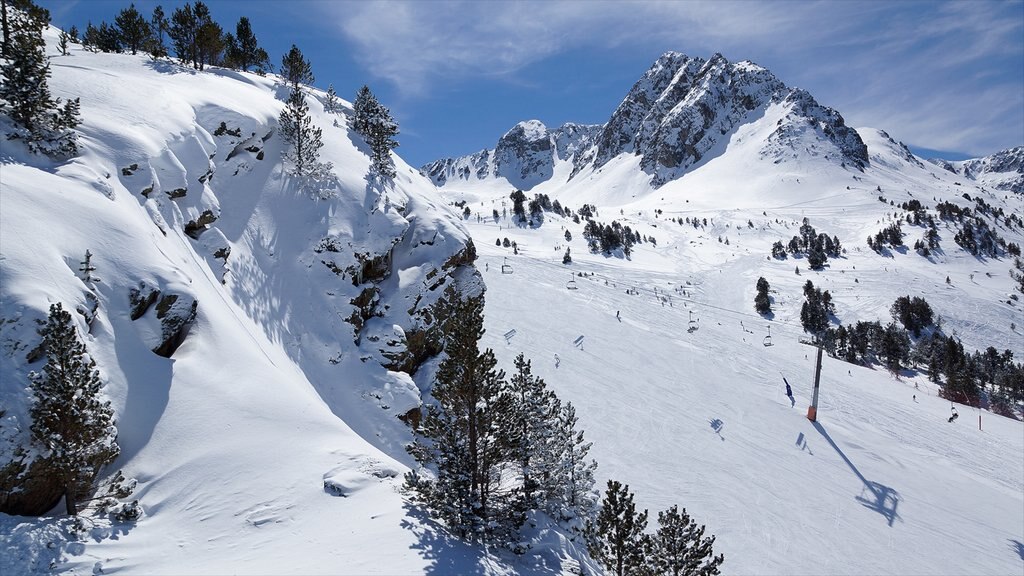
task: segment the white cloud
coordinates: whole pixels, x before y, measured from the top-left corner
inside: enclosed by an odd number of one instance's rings
[[[569,50],[590,50],[600,59],[603,51],[628,48],[657,52],[676,50],[706,57],[717,50],[732,59],[749,59],[768,67],[787,83],[807,88],[820,101],[841,111],[850,124],[880,127],[912,145],[981,154],[1024,141],[1024,81],[1020,70],[1024,65],[1024,4],[1017,2],[958,2],[939,4],[928,2],[611,2],[508,2],[419,2],[315,3],[334,19],[353,49],[356,60],[374,76],[393,83],[408,96],[422,94],[443,83],[488,78],[521,82],[516,73],[524,67]]]

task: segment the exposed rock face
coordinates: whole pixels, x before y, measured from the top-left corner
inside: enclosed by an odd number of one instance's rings
[[[187,296],[180,297],[174,294],[165,296],[156,304],[157,316],[161,323],[162,333],[162,343],[152,352],[169,359],[184,341],[197,315],[198,300]]]
[[[522,122],[503,136],[493,152],[485,151],[467,157],[440,160],[424,167],[422,171],[440,186],[453,179],[483,178],[482,173],[505,178],[514,186],[526,190],[553,177],[554,159],[573,163],[570,178],[587,168],[599,168],[623,154],[639,155],[641,169],[652,176],[652,184],[657,187],[684,174],[727,141],[738,127],[759,117],[772,105],[785,105],[787,114],[765,147],[764,156],[783,157],[782,149],[792,147],[812,129],[816,138],[835,149],[827,153],[838,161],[861,169],[868,163],[868,150],[857,132],[847,126],[839,112],[818,104],[808,92],[788,87],[767,70],[748,61],[731,63],[719,53],[707,60],[669,51],[639,79],[604,126],[584,126],[569,124],[550,132],[539,121]]]
[[[566,124],[551,131],[537,119],[519,123],[500,138],[494,150],[484,150],[473,155],[452,159],[439,160],[423,167],[421,171],[437,185],[443,185],[452,180],[485,179],[489,177],[502,177],[519,189],[527,190],[551,178],[556,161],[573,159],[588,148],[601,127],[597,125]]]
[[[989,156],[957,162],[950,162],[939,159],[934,159],[930,161],[953,173],[960,174],[969,179],[985,183],[997,189],[1020,194],[1024,193],[1024,146],[1019,146],[998,152]]]

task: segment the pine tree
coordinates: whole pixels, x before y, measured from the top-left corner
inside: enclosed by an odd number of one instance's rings
[[[554,438],[556,445],[554,452],[558,455],[559,465],[556,470],[552,485],[558,487],[559,491],[557,499],[560,509],[551,511],[553,516],[565,521],[578,520],[584,522],[591,521],[597,505],[597,493],[594,488],[596,482],[594,476],[598,464],[592,459],[587,459],[592,443],[586,442],[583,431],[575,429],[578,423],[574,406],[567,401],[561,408],[558,417],[558,425]]]
[[[59,37],[58,44],[58,48],[62,56],[69,56],[69,51],[70,35],[62,27]]]
[[[353,106],[354,110],[352,125],[353,130],[362,135],[371,148],[372,167],[377,174],[386,178],[394,178],[396,174],[390,158],[390,152],[400,144],[394,138],[399,132],[398,126],[391,116],[389,110],[380,103],[365,84],[359,91]]]
[[[199,24],[192,6],[189,2],[173,11],[171,18],[168,34],[177,57],[183,65],[192,64],[194,68],[198,69],[198,48],[197,44]]]
[[[340,104],[332,83],[330,84],[325,96],[324,108],[326,112],[331,113],[337,112]]]
[[[288,83],[292,84],[294,90],[301,84],[311,85],[315,80],[310,63],[303,55],[301,51],[294,43],[288,53],[283,56],[281,65],[280,74]]]
[[[714,556],[712,546],[715,540],[714,536],[704,537],[705,525],[698,526],[690,517],[684,508],[680,514],[676,506],[672,506],[668,511],[659,512],[658,519],[659,528],[651,540],[650,560],[651,566],[655,573],[663,575],[682,576],[713,576],[720,573],[719,567],[724,560],[724,555]]]
[[[0,110],[8,114],[18,127],[8,138],[24,140],[31,151],[54,155],[69,155],[77,152],[77,136],[72,130],[78,125],[78,99],[69,100],[62,106],[60,100],[52,98],[48,86],[50,68],[45,53],[45,44],[41,32],[48,24],[48,14],[44,11],[42,16],[30,10],[26,12],[13,11],[8,16],[11,36],[8,48],[9,59],[0,64],[0,75],[4,80],[0,85]]]
[[[228,34],[225,38],[225,55],[227,65],[247,72],[251,66],[257,74],[264,75],[271,67],[267,52],[259,45],[248,18],[243,16],[238,21],[234,35]]]
[[[592,558],[600,562],[611,572],[618,576],[643,572],[646,566],[645,552],[649,547],[649,538],[644,533],[647,523],[647,511],[638,514],[628,485],[624,486],[617,481],[609,480],[604,498],[595,522],[589,526],[588,534],[590,538],[589,549]]]
[[[438,405],[431,406],[410,451],[422,465],[436,468],[436,479],[429,479],[415,472],[406,475],[406,486],[418,500],[460,536],[492,542],[510,539],[524,519],[514,508],[515,494],[499,492],[500,467],[514,459],[513,446],[507,415],[511,412],[511,396],[504,392],[504,372],[496,369],[497,362],[491,349],[480,352],[477,344],[483,333],[483,295],[463,299],[453,287],[449,287],[435,309],[443,341],[445,357],[438,368],[432,394]]]
[[[213,20],[208,7],[202,2],[196,2],[193,10],[196,20],[197,27],[196,32],[196,53],[199,70],[204,70],[205,65],[219,65],[224,48],[223,32],[221,26]]]
[[[767,314],[771,312],[771,306],[768,293],[770,288],[766,279],[760,276],[756,285],[757,292],[754,301],[756,311],[761,314]]]
[[[164,34],[169,32],[170,25],[161,6],[157,5],[154,9],[150,21],[150,25],[151,33],[147,47],[147,50],[154,59],[162,58],[167,56],[167,49],[164,40]]]
[[[119,453],[110,404],[100,398],[101,381],[94,361],[90,359],[73,323],[71,314],[63,309],[60,303],[51,305],[46,327],[42,331],[47,361],[42,373],[32,373],[30,377],[34,403],[30,410],[32,439],[41,447],[63,484],[66,510],[69,515],[77,515],[79,502],[87,498],[94,478],[101,467],[113,461]]]
[[[149,24],[132,3],[129,7],[120,11],[115,18],[115,22],[121,41],[128,50],[130,50],[132,55],[137,54],[137,51],[144,48],[151,35],[151,29]]]
[[[289,147],[284,156],[294,165],[293,174],[302,177],[309,176],[317,170],[320,150],[323,145],[322,138],[322,129],[314,126],[305,100],[305,96],[298,85],[294,85],[287,102],[279,117],[280,132]]]
[[[82,277],[85,282],[90,282],[94,280],[91,273],[97,269],[91,264],[92,253],[87,249],[85,253],[85,258],[80,264],[79,270],[82,274]]]
[[[559,489],[557,485],[557,473],[559,462],[555,441],[560,410],[560,403],[553,392],[548,389],[544,380],[533,375],[530,362],[521,352],[514,361],[515,372],[510,379],[508,389],[514,401],[512,433],[522,481],[525,508],[536,509],[549,502],[556,500]]]

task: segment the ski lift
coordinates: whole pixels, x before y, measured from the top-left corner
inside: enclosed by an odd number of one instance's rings
[[[688,332],[692,333],[692,332],[696,331],[699,327],[699,317],[695,319],[694,316],[694,312],[690,309],[689,313]]]
[[[513,271],[512,266],[507,263],[507,257],[505,257],[504,262],[501,269],[502,274],[513,274]]]
[[[569,281],[567,282],[566,287],[569,290],[577,290],[578,288],[577,284],[574,278],[571,276]]]
[[[768,335],[764,337],[763,341],[763,345],[766,347],[773,346],[772,339],[770,332],[770,325],[767,326],[768,331]]]

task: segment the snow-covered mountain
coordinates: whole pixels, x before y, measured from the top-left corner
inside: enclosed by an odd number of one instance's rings
[[[348,126],[351,106],[334,115],[323,110],[324,93],[310,88],[306,98],[314,124],[324,130],[321,160],[334,164],[328,179],[308,183],[289,174],[277,120],[289,90],[279,78],[215,68],[200,72],[142,55],[93,54],[74,44],[68,57],[56,54],[56,30],[47,31],[54,96],[81,99],[80,154],[60,163],[29,153],[19,142],[3,140],[0,165],[0,504],[7,513],[44,514],[62,495],[58,479],[39,466],[29,440],[29,372],[42,368],[39,328],[53,302],[71,310],[113,406],[121,454],[114,466],[136,480],[144,517],[129,526],[97,525],[79,540],[58,516],[32,519],[0,514],[0,572],[10,575],[57,568],[86,574],[122,570],[150,573],[419,573],[431,566],[432,557],[415,551],[437,527],[423,515],[408,515],[398,487],[412,460],[403,448],[413,438],[406,420],[430,385],[438,354],[425,335],[435,324],[429,309],[450,284],[464,291],[480,291],[474,246],[464,226],[438,198],[432,184],[395,156],[397,177],[384,183],[370,176],[369,148]],[[444,537],[432,550],[455,564],[476,557],[473,548]],[[79,272],[87,250],[94,272]]]
[[[862,168],[867,161],[867,149],[856,131],[846,126],[841,115],[833,109],[819,105],[807,91],[788,87],[767,70],[749,61],[731,63],[719,53],[706,60],[668,51],[639,79],[604,126],[566,125],[550,133],[536,120],[520,123],[502,137],[493,152],[485,150],[472,156],[438,160],[420,169],[438,185],[474,179],[503,178],[513,186],[526,190],[554,178],[556,161],[572,164],[567,175],[559,174],[559,182],[595,172],[619,156],[634,155],[640,158],[639,166],[656,189],[720,153],[737,129],[769,114],[779,117],[773,131],[764,141],[760,154],[784,162],[790,150],[803,147],[855,168]]]
[[[929,160],[953,173],[962,175],[966,178],[997,189],[1010,191],[1019,194],[1024,194],[1024,147],[1018,146],[981,158],[953,162],[939,159]]]
[[[4,140],[0,167],[0,463],[34,457],[28,446],[28,372],[39,369],[37,327],[54,301],[72,310],[114,406],[122,452],[115,465],[137,481],[143,517],[133,524],[97,524],[84,537],[72,535],[60,516],[0,516],[0,572],[143,573],[549,574],[597,571],[577,542],[542,524],[522,557],[471,546],[449,535],[399,493],[411,432],[403,421],[430,388],[437,360],[425,334],[432,326],[430,307],[447,285],[487,291],[484,341],[507,371],[520,351],[560,397],[573,403],[599,462],[598,482],[613,478],[628,484],[651,515],[678,503],[716,535],[725,573],[820,574],[881,573],[1018,574],[1024,567],[1024,435],[1021,422],[962,405],[960,422],[949,423],[950,404],[924,373],[824,360],[818,423],[806,420],[815,350],[801,343],[802,288],[808,279],[834,296],[835,322],[888,321],[894,297],[910,294],[927,298],[943,324],[969,350],[991,347],[1024,358],[1021,313],[1008,246],[1024,244],[1024,198],[966,173],[968,162],[944,167],[923,162],[884,131],[847,128],[839,115],[752,64],[667,54],[641,79],[605,125],[547,128],[535,120],[518,124],[490,151],[425,167],[426,178],[394,156],[398,177],[385,185],[369,177],[368,147],[348,127],[349,107],[329,115],[316,89],[307,96],[314,124],[324,129],[323,160],[333,163],[332,178],[312,184],[288,175],[275,127],[287,90],[278,79],[214,68],[202,73],[144,57],[83,52],[57,57],[50,32],[54,93],[82,99],[81,154],[66,162],[50,162]],[[565,207],[596,206],[598,220],[615,220],[643,237],[630,254],[593,252],[573,216],[547,211],[532,226],[494,215],[515,187],[549,195]],[[957,244],[965,220],[937,218],[938,247],[926,255],[905,246],[873,252],[863,239],[900,220],[909,246],[928,232],[901,207],[916,200],[932,215],[940,202],[968,209],[1002,240],[990,254],[973,255]],[[797,235],[804,218],[847,248],[820,270],[809,270],[806,255],[771,258],[772,243]],[[753,312],[754,283],[763,275],[771,284],[772,316]],[[1019,159],[971,164],[971,174],[1019,171]],[[4,505],[25,505],[25,492],[0,485]],[[46,476],[33,487],[37,506],[47,505]],[[87,249],[95,272],[78,271]],[[456,217],[450,202],[470,210]]]

